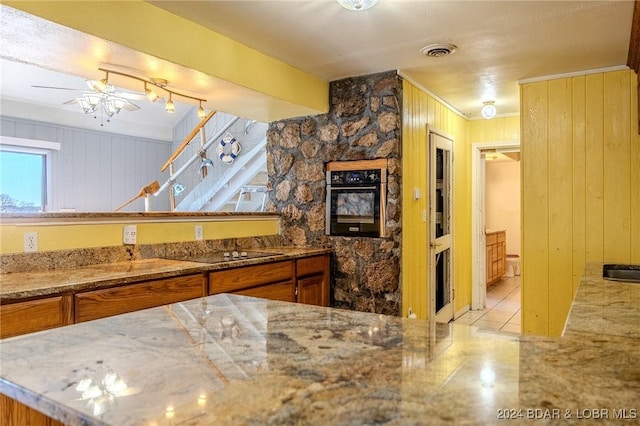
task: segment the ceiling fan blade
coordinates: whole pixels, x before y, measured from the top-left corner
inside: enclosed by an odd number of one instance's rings
[[[35,85],[30,86],[34,88],[53,89],[59,90],[78,91],[82,91],[82,89],[78,89],[61,87],[44,86],[36,85]]]
[[[124,104],[123,108],[129,111],[135,111],[140,109],[140,107],[133,103],[129,101],[126,101],[125,106]]]
[[[145,100],[147,97],[143,94],[136,93],[122,92],[113,92],[112,94],[115,96],[128,100]]]
[[[75,104],[79,102],[79,98],[75,98],[77,99],[73,99],[63,103],[63,105],[68,105]]]

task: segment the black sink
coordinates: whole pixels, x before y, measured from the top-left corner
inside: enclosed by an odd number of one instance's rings
[[[638,283],[640,283],[640,265],[609,264],[605,264],[603,267],[603,277],[604,279]]]

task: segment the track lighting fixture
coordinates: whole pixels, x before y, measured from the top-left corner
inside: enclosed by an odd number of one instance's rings
[[[172,100],[172,93],[169,93],[169,98],[166,104],[165,108],[166,112],[170,113],[174,113],[175,111],[175,106],[173,101]]]
[[[153,90],[148,88],[147,86],[147,82],[144,82],[144,88],[146,97],[147,95],[148,100],[152,102],[156,102],[159,98],[158,94],[154,91]]]
[[[92,81],[92,85],[93,89],[100,93],[105,93],[103,92],[107,91],[108,83],[109,71],[105,70],[106,74],[105,78],[100,80],[96,80]]]
[[[198,118],[202,119],[206,117],[207,113],[206,112],[202,106],[202,101],[200,101],[198,111],[197,109],[197,114]]]
[[[144,83],[144,92],[150,102],[155,102],[161,99],[157,92],[152,88],[154,87],[168,93],[169,97],[164,109],[167,113],[175,113],[175,105],[173,101],[173,95],[190,99],[198,102],[199,106],[197,112],[198,118],[203,119],[208,115],[201,104],[207,100],[177,92],[167,87],[167,81],[163,79],[159,79],[153,78],[147,79],[116,71],[100,68],[97,69],[106,73],[105,78],[99,81],[92,81],[92,87],[97,91],[101,93],[108,91],[109,86],[108,79],[110,73],[140,81]],[[122,107],[118,107],[117,101],[113,106],[108,108],[117,114]],[[91,112],[93,105],[87,102],[88,106],[82,105],[84,112]]]

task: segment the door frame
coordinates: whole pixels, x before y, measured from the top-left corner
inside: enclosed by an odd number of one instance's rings
[[[481,310],[485,308],[486,302],[486,250],[485,221],[485,205],[484,205],[486,182],[485,169],[485,160],[481,155],[483,150],[496,149],[497,151],[504,150],[516,150],[520,151],[521,145],[519,140],[513,141],[504,141],[472,143],[472,166],[471,170],[472,184],[472,296],[471,310]]]
[[[435,308],[436,284],[434,279],[435,275],[435,265],[433,262],[435,249],[432,245],[432,237],[431,230],[435,223],[432,213],[432,203],[436,201],[432,198],[432,176],[436,174],[431,168],[431,155],[432,151],[431,138],[432,133],[450,141],[451,142],[450,175],[450,180],[449,184],[450,188],[449,196],[450,200],[449,223],[450,232],[449,233],[450,243],[449,248],[450,266],[449,270],[450,278],[450,286],[449,293],[451,317],[450,320],[454,319],[455,313],[455,276],[453,272],[455,268],[454,243],[454,227],[455,223],[454,219],[455,205],[455,182],[454,154],[455,141],[453,136],[427,125],[427,163],[428,169],[426,186],[428,193],[428,215],[429,219],[427,232],[428,256],[428,271],[427,271],[429,298],[429,315],[435,322],[437,315]]]

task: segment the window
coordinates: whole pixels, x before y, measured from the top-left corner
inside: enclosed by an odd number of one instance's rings
[[[60,150],[60,144],[55,142],[0,136],[0,212],[10,212],[25,213],[46,211],[51,188],[49,172],[50,166],[50,154],[55,151]]]
[[[42,153],[11,151],[4,148],[0,151],[0,212],[17,212],[24,213],[44,211],[47,203],[46,170],[46,155]]]

